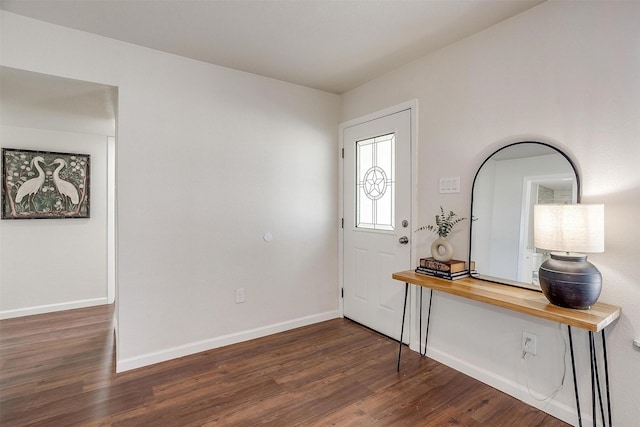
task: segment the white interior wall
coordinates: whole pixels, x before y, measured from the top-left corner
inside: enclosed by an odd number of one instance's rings
[[[1,65],[118,87],[117,210],[117,252],[118,370],[123,370],[337,316],[337,132],[339,96],[171,55],[7,13],[1,12]],[[245,288],[246,303],[234,304],[234,289]],[[274,236],[270,243],[262,239],[267,231]]]
[[[582,202],[606,204],[606,253],[588,256],[603,274],[604,286],[600,300],[622,306],[622,317],[607,329],[614,425],[635,425],[640,415],[640,351],[632,346],[632,339],[640,337],[640,270],[636,267],[640,229],[633,226],[640,214],[640,176],[637,163],[640,158],[640,44],[640,2],[556,2],[552,0],[478,34],[421,59],[343,95],[343,122],[408,99],[419,98],[419,222],[428,223],[440,204],[466,217],[470,212],[470,193],[473,176],[484,159],[498,148],[514,141],[538,140],[549,143],[567,152],[577,165],[582,181]],[[435,296],[430,327],[430,355],[572,423],[577,423],[571,376],[553,402],[545,405],[531,398],[526,389],[525,374],[533,390],[548,394],[559,382],[563,367],[563,340],[556,324],[451,296]],[[583,410],[591,412],[587,343],[584,331],[574,332]],[[538,335],[538,355],[523,365],[520,348],[523,329]],[[438,177],[461,176],[461,193],[442,195],[438,193]],[[456,250],[466,251],[469,233],[457,232],[451,238]],[[425,234],[421,237],[422,256],[427,252],[433,237]]]
[[[89,154],[91,158],[90,176],[90,219],[66,219],[8,220],[0,221],[0,318],[7,318],[107,303],[106,203],[107,155],[107,136],[6,126],[0,126],[0,146],[10,148]]]
[[[116,155],[115,137],[107,137],[107,223],[106,225],[107,241],[107,301],[110,305],[115,302],[116,285],[116,249],[115,245],[116,223],[116,211],[115,207],[116,193],[115,183]]]

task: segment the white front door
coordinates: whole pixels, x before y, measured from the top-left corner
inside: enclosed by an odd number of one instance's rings
[[[343,215],[344,220],[343,257],[343,314],[347,317],[395,339],[399,339],[404,298],[404,284],[392,279],[391,273],[409,269],[411,265],[411,246],[409,242],[412,237],[411,210],[411,109],[406,109],[386,116],[343,128],[344,161],[343,166]]]

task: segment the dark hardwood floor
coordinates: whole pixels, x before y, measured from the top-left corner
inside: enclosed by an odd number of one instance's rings
[[[0,425],[5,426],[110,426],[422,426],[562,426],[566,424],[513,398],[415,352],[404,351],[401,372],[396,372],[397,343],[348,320],[337,319],[247,342],[221,348],[119,374],[114,373],[112,306],[90,308],[0,321]]]

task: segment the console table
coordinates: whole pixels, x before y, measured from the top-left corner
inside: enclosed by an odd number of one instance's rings
[[[595,344],[594,333],[600,333],[602,341],[608,422],[611,427],[611,408],[609,388],[608,364],[604,329],[620,316],[622,308],[597,301],[589,310],[578,310],[563,308],[550,304],[541,292],[488,282],[472,278],[466,278],[453,281],[422,275],[410,270],[392,274],[392,278],[405,283],[404,305],[400,338],[403,336],[409,283],[425,288],[477,301],[567,325],[568,330],[574,386],[579,426],[582,426],[571,328],[576,327],[588,331],[591,372],[592,406],[593,422],[596,422],[596,390],[598,397],[603,426],[606,425],[598,363]],[[431,304],[430,298],[425,341],[425,356],[426,350]],[[402,346],[402,339],[400,339],[397,366],[399,372]]]

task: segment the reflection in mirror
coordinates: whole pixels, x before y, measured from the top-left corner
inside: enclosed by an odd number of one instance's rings
[[[474,277],[501,283],[539,290],[537,278],[539,267],[545,259],[545,254],[533,247],[533,205],[575,203],[579,202],[579,179],[575,167],[565,154],[549,145],[537,142],[522,142],[509,145],[497,151],[484,161],[475,176],[472,192],[472,213],[469,261],[475,263]]]

